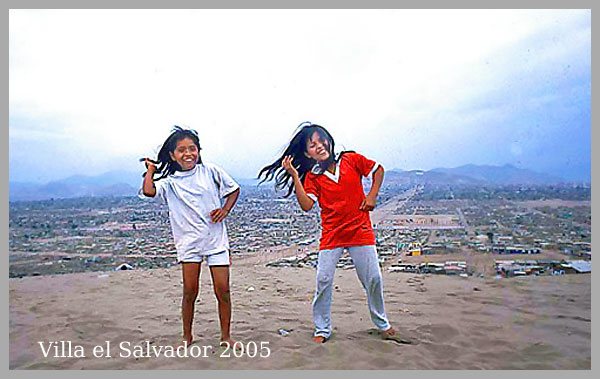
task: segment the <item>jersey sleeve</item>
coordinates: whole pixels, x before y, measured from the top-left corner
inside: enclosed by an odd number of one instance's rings
[[[223,198],[234,192],[236,190],[240,188],[239,184],[226,172],[221,168],[215,165],[212,165],[211,170],[213,173],[213,177],[218,187],[219,191],[219,197]]]
[[[310,172],[305,175],[303,186],[306,193],[308,197],[312,199],[313,201],[318,202],[319,194],[319,189],[315,182],[314,177]]]
[[[377,168],[381,166],[379,163],[373,160],[369,159],[362,155],[357,153],[348,154],[348,158],[352,164],[361,175],[367,177],[372,175]]]

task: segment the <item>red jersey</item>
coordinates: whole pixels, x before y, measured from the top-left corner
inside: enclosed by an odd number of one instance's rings
[[[335,175],[326,170],[321,176],[308,171],[304,180],[304,189],[309,197],[318,202],[321,209],[322,234],[320,241],[320,250],[354,246],[375,245],[375,236],[368,211],[363,211],[359,208],[365,196],[362,184],[362,177],[368,176],[379,167],[378,163],[354,152],[348,152],[342,154],[336,165]]]

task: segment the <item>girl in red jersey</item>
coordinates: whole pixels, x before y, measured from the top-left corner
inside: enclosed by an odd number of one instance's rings
[[[380,331],[383,338],[401,342],[409,342],[400,338],[389,322],[384,310],[382,278],[375,246],[375,236],[371,223],[369,213],[375,206],[379,190],[383,180],[383,167],[376,162],[352,151],[345,151],[334,157],[334,141],[331,135],[321,126],[307,122],[301,124],[281,157],[261,170],[258,177],[264,176],[261,182],[275,180],[276,189],[287,189],[286,198],[294,189],[299,205],[305,211],[309,211],[317,201],[321,209],[322,233],[320,243],[317,270],[316,290],[312,305],[315,328],[313,338],[316,343],[326,342],[331,337],[331,304],[333,280],[337,263],[345,248],[349,253],[356,268],[357,274],[366,292],[371,319]],[[365,196],[362,185],[362,177],[372,176],[372,185],[369,193]]]

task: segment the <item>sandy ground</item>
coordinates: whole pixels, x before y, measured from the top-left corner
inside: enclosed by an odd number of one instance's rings
[[[179,267],[141,271],[108,272],[109,277],[99,277],[100,272],[9,279],[9,344],[11,369],[591,369],[591,275],[567,275],[559,277],[532,277],[505,279],[451,277],[384,272],[384,283],[387,313],[394,326],[414,344],[406,345],[381,340],[369,318],[365,296],[354,270],[337,270],[332,311],[334,335],[326,344],[316,345],[311,340],[312,327],[311,300],[314,289],[315,271],[310,268],[269,268],[264,266],[263,258],[249,257],[234,262],[232,267],[233,337],[250,346],[256,342],[258,355],[237,357],[221,348],[206,348],[206,357],[171,358],[165,357],[120,357],[119,343],[126,341],[133,345],[167,346],[176,342],[181,330],[180,304],[182,287]],[[201,290],[196,306],[194,333],[197,346],[217,346],[219,337],[216,303],[208,270],[203,266]],[[86,358],[43,357],[40,342],[71,341],[73,346],[81,345]],[[92,356],[94,345],[106,345],[106,340],[111,344],[111,358]],[[261,342],[271,350],[269,357],[260,357],[260,346]],[[280,328],[292,331],[287,337],[277,333]]]

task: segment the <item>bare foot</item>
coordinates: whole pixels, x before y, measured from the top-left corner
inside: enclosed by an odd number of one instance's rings
[[[384,339],[387,337],[396,335],[396,330],[392,327],[390,327],[390,328],[384,331],[381,331],[381,334]]]
[[[193,339],[190,335],[190,337],[183,337],[182,341],[181,341],[173,346],[175,348],[176,348],[187,345],[188,347],[193,344]]]
[[[313,341],[316,343],[324,343],[328,340],[323,336],[317,335],[319,336],[313,336]]]
[[[230,338],[225,338],[227,339],[222,339],[220,340],[220,344],[221,346],[225,346],[227,342],[231,348],[232,347],[235,345],[236,341]]]
[[[402,338],[396,331],[393,327],[391,327],[385,331],[381,331],[381,335],[383,340],[390,340],[398,343],[405,344],[409,344],[413,343],[409,340]]]
[[[240,351],[243,347],[241,343],[240,344],[236,344],[237,341],[236,341],[231,338],[226,338],[228,339],[221,339],[220,344],[221,347],[226,347],[228,343],[229,348],[234,349],[237,351]]]

